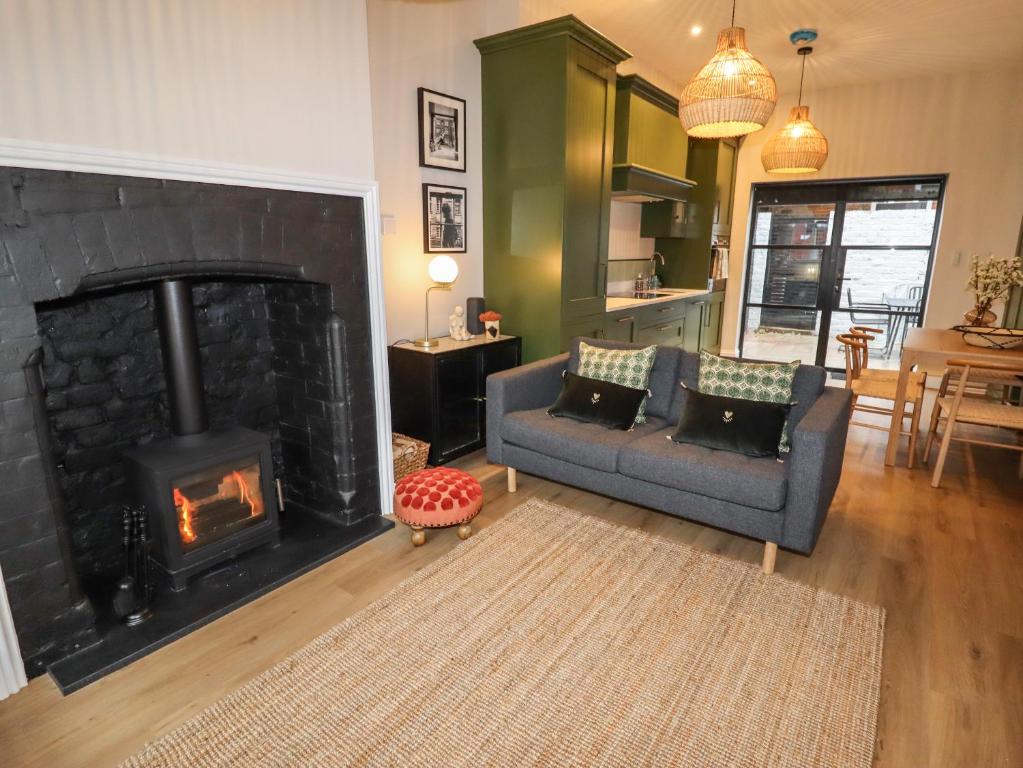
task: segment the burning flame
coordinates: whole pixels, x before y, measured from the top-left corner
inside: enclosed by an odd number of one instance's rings
[[[249,517],[261,517],[264,513],[262,497],[257,488],[255,493],[250,489],[249,482],[243,472],[236,470],[223,476],[222,482],[218,484],[217,493],[211,497],[197,501],[189,498],[178,488],[173,488],[173,497],[179,518],[179,534],[183,544],[189,544],[195,541],[197,536],[193,526],[193,518],[198,508],[214,501],[227,499],[236,495],[239,504],[249,506]]]
[[[174,502],[179,511],[179,531],[181,539],[185,543],[191,543],[197,538],[192,526],[193,503],[188,498],[184,496],[178,488],[173,489]]]
[[[250,517],[257,517],[261,515],[263,511],[261,498],[253,499],[247,483],[243,475],[238,471],[234,471],[232,475],[239,489],[239,501],[250,506]]]

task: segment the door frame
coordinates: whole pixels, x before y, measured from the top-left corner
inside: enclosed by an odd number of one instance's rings
[[[739,359],[746,359],[742,354],[749,310],[752,275],[752,255],[755,248],[754,235],[756,227],[758,196],[766,190],[776,189],[786,192],[792,203],[831,203],[835,204],[834,225],[829,243],[818,246],[795,246],[804,250],[821,250],[821,269],[818,276],[817,300],[814,307],[791,304],[770,305],[766,308],[813,311],[821,315],[814,363],[834,372],[840,372],[839,368],[826,366],[827,349],[831,338],[831,318],[836,311],[841,311],[841,292],[844,279],[846,250],[871,249],[841,245],[844,217],[850,189],[885,184],[918,184],[935,183],[939,185],[932,236],[929,246],[876,246],[891,250],[929,250],[923,283],[924,287],[919,313],[921,325],[926,313],[941,224],[948,174],[918,174],[916,175],[753,183],[751,190],[747,230],[738,342]],[[765,308],[760,302],[753,302],[756,308]],[[831,195],[827,194],[827,188],[832,188]]]

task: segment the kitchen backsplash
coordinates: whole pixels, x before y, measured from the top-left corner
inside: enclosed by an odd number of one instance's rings
[[[611,262],[625,260],[649,258],[655,248],[655,239],[640,237],[642,206],[638,204],[612,201],[610,208],[610,223],[608,257]]]
[[[649,275],[651,270],[651,265],[648,258],[620,260],[608,260],[607,293],[623,293],[632,291],[636,277],[640,274]]]

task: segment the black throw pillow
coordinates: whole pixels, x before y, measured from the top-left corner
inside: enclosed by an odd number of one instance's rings
[[[734,452],[753,457],[778,457],[780,439],[791,405],[763,402],[701,393],[695,390],[683,387],[685,395],[677,430],[670,439],[678,443],[694,444],[713,449]]]
[[[546,412],[553,417],[567,417],[579,421],[598,424],[611,429],[628,430],[632,428],[640,406],[647,395],[647,390],[632,388],[613,383],[565,372],[562,390],[556,402]]]

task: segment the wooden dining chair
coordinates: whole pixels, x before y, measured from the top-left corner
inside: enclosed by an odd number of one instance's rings
[[[897,394],[898,372],[869,369],[867,363],[869,359],[868,344],[874,337],[862,331],[839,335],[835,338],[844,346],[846,372],[846,388],[853,392],[852,411],[883,415],[894,419],[894,404]],[[920,372],[910,372],[903,413],[899,416],[899,434],[909,437],[908,467],[912,468],[915,463],[917,442],[927,374]],[[852,415],[849,424],[888,432],[890,425],[858,421],[852,421]],[[860,398],[891,401],[891,407],[860,402]],[[903,421],[910,418],[910,428],[908,432],[903,429]]]
[[[884,334],[885,330],[872,326],[858,325],[854,325],[849,328],[847,335],[860,338],[868,343],[863,352],[863,367],[860,375],[864,377],[873,378],[889,378],[898,379],[898,370],[877,369],[869,367],[870,346],[869,342],[874,341],[878,335]]]
[[[966,390],[963,396],[988,398],[992,388],[1000,390],[1000,401],[1007,404],[1014,391],[1023,386],[1023,379],[1016,371],[990,370],[983,370],[974,366],[966,383]],[[938,397],[953,396],[962,377],[963,369],[959,366],[948,366],[945,371],[938,388]]]
[[[933,443],[938,434],[939,425],[944,422],[941,442],[931,481],[932,487],[939,487],[950,444],[953,440],[1023,452],[1023,407],[989,399],[967,396],[971,377],[997,372],[1008,373],[1016,377],[1023,377],[1023,370],[1016,366],[960,359],[951,359],[947,361],[948,368],[961,370],[955,389],[954,396],[939,396],[935,403],[924,449],[924,462],[927,463]],[[954,435],[956,424],[969,424],[1007,429],[1016,432],[1016,444]],[[1023,480],[1023,456],[1020,457],[1019,477]]]

